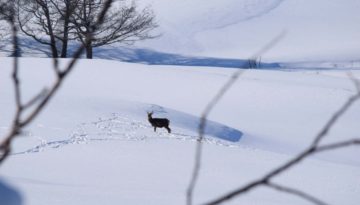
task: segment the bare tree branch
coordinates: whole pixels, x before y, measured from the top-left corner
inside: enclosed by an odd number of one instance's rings
[[[360,98],[360,90],[358,90],[356,94],[350,97],[340,109],[332,115],[332,117],[327,122],[323,128],[320,132],[315,138],[311,146],[311,148],[315,148],[320,142],[327,134],[329,131],[338,120],[349,108],[352,104]]]
[[[360,80],[359,80],[354,76],[352,72],[348,72],[348,76],[353,83],[355,87],[356,88],[358,93],[360,93]]]
[[[328,204],[324,202],[317,198],[299,190],[281,185],[271,182],[269,182],[265,184],[267,186],[278,191],[287,193],[288,194],[295,195],[301,198],[313,203],[313,204],[320,205],[326,205]]]
[[[2,162],[5,157],[7,157],[10,152],[10,146],[11,140],[15,137],[11,137],[17,135],[21,132],[18,128],[20,119],[21,111],[22,113],[23,108],[21,104],[21,99],[20,82],[18,76],[18,52],[19,50],[18,43],[17,28],[15,24],[14,13],[14,5],[12,4],[3,4],[1,5],[2,9],[6,9],[8,13],[7,14],[6,20],[7,20],[11,27],[12,34],[13,54],[12,53],[13,59],[13,70],[12,77],[14,86],[15,94],[15,101],[17,109],[13,120],[12,130],[10,132],[9,137],[5,138],[5,139],[0,145],[0,163]]]
[[[48,89],[44,88],[43,90],[31,99],[25,104],[22,106],[24,110],[27,109],[35,104],[37,103],[35,102],[38,102],[47,95],[48,91]]]
[[[360,138],[356,138],[358,139],[353,139],[340,142],[334,143],[329,144],[325,145],[318,146],[315,151],[318,153],[320,152],[333,150],[346,147],[360,145]]]
[[[232,191],[216,199],[204,204],[210,205],[219,204],[235,197],[243,194],[252,189],[261,185],[266,185],[274,177],[286,171],[292,167],[298,164],[303,160],[313,154],[323,151],[327,151],[356,144],[360,144],[358,139],[327,145],[319,146],[320,141],[324,138],[334,125],[343,115],[351,106],[354,102],[360,99],[360,90],[357,90],[357,93],[349,98],[330,118],[326,123],[314,140],[310,147],[306,149],[302,152],[289,161],[278,167],[274,169],[264,176],[246,185]]]
[[[92,25],[94,24],[94,20],[93,16],[96,15],[103,4],[103,0],[82,0],[75,9],[70,20],[76,31],[77,40],[83,43],[87,41],[89,31],[93,33],[93,37],[88,44],[85,45],[87,58],[93,58],[93,48],[118,42],[127,43],[132,43],[136,41],[153,38],[156,37],[149,34],[149,33],[158,26],[155,22],[155,16],[150,8],[146,8],[138,12],[138,8],[134,1],[131,5],[127,5],[124,1],[120,6],[112,8],[104,17],[104,23],[98,28],[96,32],[91,29]]]
[[[234,73],[230,78],[221,88],[208,104],[203,112],[201,116],[200,123],[198,129],[198,135],[196,148],[195,155],[195,159],[193,171],[188,188],[187,187],[186,198],[187,205],[193,205],[193,195],[195,187],[199,177],[199,173],[201,168],[202,150],[203,144],[204,134],[206,127],[207,117],[214,107],[221,99],[224,95],[231,87],[236,81],[246,70],[240,69]],[[266,52],[279,42],[284,36],[286,32],[282,32],[277,36],[273,39],[254,56],[251,57],[251,59],[257,59],[258,57]]]
[[[210,112],[213,108],[219,101],[226,92],[236,81],[245,71],[246,70],[240,70],[236,72],[235,72],[230,79],[220,90],[217,94],[210,102],[206,107],[201,117],[200,122],[198,129],[199,136],[197,139],[196,151],[195,156],[195,162],[193,172],[188,189],[187,190],[187,204],[190,205],[192,204],[194,188],[195,188],[197,180],[198,179],[201,166],[202,152],[202,147],[206,125],[207,118]]]
[[[12,140],[20,134],[24,127],[33,121],[50,101],[58,90],[64,81],[64,80],[73,69],[81,54],[84,50],[84,45],[80,46],[67,66],[61,71],[56,67],[54,62],[54,68],[57,73],[58,77],[45,96],[41,99],[35,96],[33,100],[32,100],[24,106],[21,101],[21,96],[20,81],[18,78],[18,60],[17,55],[15,55],[18,50],[17,33],[17,29],[14,20],[14,14],[13,14],[10,22],[13,26],[13,34],[14,56],[13,75],[13,79],[15,90],[16,106],[17,106],[12,127],[9,133],[5,138],[0,144],[0,164],[6,159],[9,154],[11,150],[11,144]],[[112,4],[113,0],[106,0],[103,7],[101,11],[97,17],[97,21],[93,26],[93,31],[96,31],[97,27],[103,23],[104,17],[106,13]],[[28,104],[33,104],[32,101],[36,101],[38,100],[40,101],[27,117],[21,120],[21,116],[24,111],[24,108],[29,108]],[[88,34],[92,36],[92,33]]]

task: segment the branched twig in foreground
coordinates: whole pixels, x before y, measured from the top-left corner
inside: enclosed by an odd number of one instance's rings
[[[89,44],[92,37],[91,33],[86,43],[78,48],[69,64],[61,71],[58,67],[57,59],[54,59],[54,66],[53,68],[57,76],[56,80],[50,89],[45,89],[46,91],[42,92],[36,96],[27,103],[22,103],[21,96],[20,81],[18,77],[18,53],[17,29],[15,23],[14,16],[15,14],[14,11],[8,21],[12,26],[13,30],[12,34],[13,38],[13,45],[14,49],[13,54],[14,58],[13,73],[13,81],[15,89],[15,93],[16,111],[10,132],[9,133],[0,144],[0,164],[6,159],[9,154],[11,150],[11,143],[15,137],[22,133],[23,128],[33,121],[39,114],[44,108],[52,98],[58,90],[64,81],[64,80],[73,69],[78,59],[83,52],[86,44]],[[113,0],[107,0],[104,4],[104,6],[99,14],[99,15],[95,24],[92,28],[93,33],[103,22],[105,14],[108,11],[112,4]],[[31,110],[29,115],[24,118],[22,118],[23,113],[28,109],[36,103],[35,109]]]
[[[193,171],[189,185],[187,189],[186,195],[186,199],[187,205],[192,205],[193,201],[193,193],[199,176],[199,172],[201,167],[202,149],[202,142],[204,138],[204,133],[205,131],[207,118],[210,112],[223,96],[236,81],[244,72],[246,70],[240,70],[240,69],[234,73],[229,80],[225,83],[206,107],[201,116],[200,123],[198,129],[198,133],[199,135],[197,141],[195,156],[195,161]],[[281,40],[284,36],[286,32],[283,32],[280,34],[253,56],[249,59],[257,59],[261,55],[265,53]]]
[[[306,149],[294,158],[275,169],[269,172],[269,173],[262,177],[242,187],[241,187],[205,204],[208,205],[220,204],[221,203],[231,199],[236,196],[246,193],[248,191],[261,185],[268,185],[271,179],[276,176],[286,171],[290,168],[299,163],[306,158],[316,153],[325,151],[334,150],[332,149],[347,147],[353,145],[360,145],[360,139],[354,139],[327,145],[319,145],[320,141],[325,137],[330,130],[338,120],[351,106],[354,102],[360,99],[360,90],[357,88],[357,93],[349,98],[341,107],[339,110],[334,113],[321,130],[314,140],[310,147]],[[353,81],[358,82],[358,80],[352,79]],[[356,86],[359,84],[355,84]]]
[[[326,203],[320,200],[315,197],[308,194],[299,190],[292,188],[277,184],[270,182],[269,182],[265,184],[265,185],[275,190],[286,193],[298,196],[299,197],[309,201],[315,204],[320,205],[327,205]]]
[[[198,130],[199,136],[197,140],[196,150],[195,157],[195,163],[192,177],[189,186],[187,190],[187,204],[190,205],[192,204],[193,194],[194,189],[198,178],[201,164],[202,152],[202,141],[204,137],[204,135],[206,124],[206,120],[209,113],[212,109],[222,97],[231,86],[239,77],[244,71],[245,70],[240,70],[236,72],[235,72],[231,78],[221,89],[215,97],[207,106],[202,116],[201,117],[199,126]]]

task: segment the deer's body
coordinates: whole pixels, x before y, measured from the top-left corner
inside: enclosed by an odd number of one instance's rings
[[[156,128],[163,128],[167,129],[168,133],[171,133],[171,129],[169,127],[170,121],[168,119],[164,118],[153,118],[152,115],[154,113],[150,112],[152,113],[148,113],[148,120],[150,123],[154,128],[154,132],[156,132]]]

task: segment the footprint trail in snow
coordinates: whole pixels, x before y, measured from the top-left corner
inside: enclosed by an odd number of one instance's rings
[[[154,133],[152,126],[146,121],[140,121],[124,115],[114,113],[110,116],[105,118],[99,118],[97,121],[82,123],[71,133],[67,139],[52,141],[41,140],[40,144],[36,146],[21,152],[14,153],[14,155],[21,154],[36,153],[45,151],[49,149],[55,149],[63,147],[67,145],[76,144],[83,144],[92,143],[98,141],[110,141],[114,140],[121,141],[138,141],[161,140],[172,140],[191,141],[195,142],[197,139],[197,135],[196,130],[191,130],[171,125],[174,133],[167,133],[166,130],[159,129]],[[233,142],[225,140],[212,136],[207,135],[204,140],[205,143],[223,146],[235,147],[239,146],[238,142]]]

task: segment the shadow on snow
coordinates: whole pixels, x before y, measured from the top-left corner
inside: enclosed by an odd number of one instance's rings
[[[238,59],[217,58],[188,56],[178,54],[166,53],[148,49],[119,46],[115,47],[113,46],[104,46],[102,47],[94,48],[94,58],[100,59],[115,60],[124,62],[148,64],[151,65],[168,65],[191,66],[221,67],[232,68],[249,68],[250,64],[248,60]],[[41,44],[29,38],[20,37],[20,55],[24,57],[51,57],[51,52],[48,45]],[[11,56],[12,47],[10,41],[5,39],[0,48],[0,55]],[[281,64],[277,63],[262,63],[257,68],[279,68]],[[72,56],[79,46],[79,44],[69,43],[69,47],[68,56]]]

